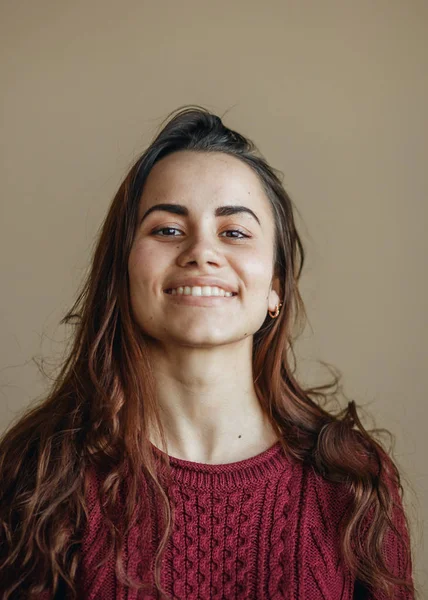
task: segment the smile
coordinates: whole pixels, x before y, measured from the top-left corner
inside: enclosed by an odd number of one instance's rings
[[[172,295],[182,296],[203,297],[232,297],[238,294],[234,292],[227,292],[221,288],[214,286],[185,286],[172,289],[165,290],[165,293]]]

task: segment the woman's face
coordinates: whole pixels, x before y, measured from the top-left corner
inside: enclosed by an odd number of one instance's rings
[[[270,205],[257,176],[252,169],[237,158],[219,152],[209,153],[182,151],[167,156],[154,165],[145,183],[139,207],[138,224],[128,263],[131,307],[135,318],[144,333],[163,343],[199,347],[236,343],[248,339],[261,327],[269,309],[273,311],[280,300],[277,291],[271,290],[274,246],[274,225]],[[236,292],[235,296],[193,296],[193,288],[196,284],[211,285]],[[180,286],[191,288],[192,295],[174,295],[164,290]],[[225,212],[225,206],[242,207],[249,210]],[[174,205],[167,210],[149,210],[160,204]],[[211,293],[203,288],[201,294]],[[196,282],[191,278],[203,278]]]

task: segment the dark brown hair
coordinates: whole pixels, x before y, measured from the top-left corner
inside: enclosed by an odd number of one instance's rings
[[[282,184],[279,172],[269,166],[250,140],[225,126],[219,117],[196,105],[175,110],[123,180],[108,211],[94,252],[91,269],[72,307],[61,322],[75,326],[71,346],[47,397],[29,409],[3,434],[0,445],[0,578],[5,599],[27,597],[48,589],[57,596],[76,598],[74,580],[78,566],[83,532],[88,516],[85,494],[90,468],[102,475],[100,493],[105,523],[109,533],[110,552],[114,552],[118,577],[126,584],[141,587],[127,577],[122,562],[124,537],[133,525],[140,495],[141,471],[163,504],[166,524],[155,562],[155,585],[161,592],[160,563],[173,525],[173,515],[148,436],[149,426],[155,426],[166,444],[154,392],[155,386],[144,334],[136,324],[130,307],[128,261],[137,223],[138,206],[146,178],[156,161],[178,150],[227,153],[246,163],[259,177],[272,208],[276,227],[274,272],[280,278],[282,310],[277,319],[267,318],[253,338],[253,368],[255,389],[263,409],[271,421],[285,450],[297,460],[315,468],[324,478],[348,484],[353,498],[342,533],[342,554],[357,579],[369,588],[391,592],[396,584],[412,590],[412,582],[395,578],[386,568],[381,546],[388,530],[398,534],[392,519],[401,502],[389,492],[388,481],[403,493],[397,466],[373,435],[380,430],[366,430],[359,419],[354,400],[335,413],[325,408],[326,401],[338,398],[340,377],[333,371],[330,383],[304,388],[295,375],[296,359],[293,346],[307,319],[298,284],[306,255],[295,224],[293,203]],[[126,508],[118,521],[114,507],[126,481]],[[411,562],[410,541],[402,538],[405,559]]]

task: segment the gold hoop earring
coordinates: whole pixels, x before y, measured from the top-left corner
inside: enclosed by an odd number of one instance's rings
[[[282,303],[279,303],[279,307],[277,304],[275,311],[276,312],[272,314],[272,312],[270,310],[268,311],[270,316],[273,318],[277,318],[279,314]]]

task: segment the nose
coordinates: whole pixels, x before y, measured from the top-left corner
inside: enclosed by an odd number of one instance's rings
[[[205,236],[199,235],[201,236],[194,237],[179,256],[176,262],[181,266],[186,266],[186,264],[196,264],[200,266],[206,263],[212,264],[220,266],[222,264],[223,260],[219,250],[216,246],[216,242],[206,235]]]

